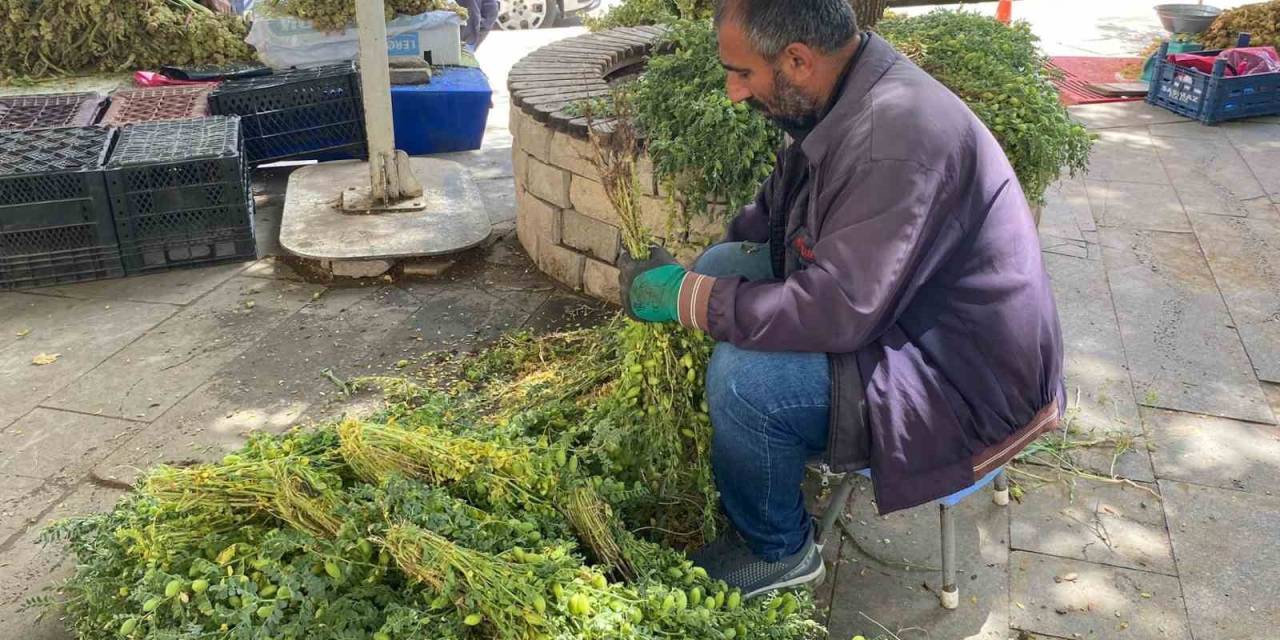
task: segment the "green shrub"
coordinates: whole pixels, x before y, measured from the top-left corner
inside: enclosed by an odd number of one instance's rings
[[[647,141],[647,148],[659,178],[679,192],[688,205],[683,212],[686,216],[708,214],[707,200],[727,202],[730,214],[749,202],[771,171],[775,160],[774,154],[781,142],[781,133],[758,113],[743,104],[732,104],[725,92],[725,71],[719,64],[715,34],[707,20],[677,23],[670,37],[674,47],[671,53],[652,57],[646,71],[633,87],[639,128]]]
[[[942,10],[913,18],[891,17],[880,23],[878,31],[906,55],[963,99],[998,139],[1015,170],[1028,200],[1034,205],[1043,204],[1045,190],[1066,171],[1073,174],[1086,168],[1091,140],[1084,127],[1071,121],[1045,68],[1046,57],[1038,50],[1037,39],[1024,22],[1011,27],[975,13]]]

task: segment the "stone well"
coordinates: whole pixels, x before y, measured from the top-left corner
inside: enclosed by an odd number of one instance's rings
[[[511,100],[510,131],[513,138],[513,160],[516,195],[517,232],[522,245],[541,270],[566,285],[600,299],[618,302],[618,271],[614,266],[621,251],[620,221],[610,205],[593,162],[585,118],[566,113],[565,108],[582,100],[610,95],[610,82],[639,69],[663,33],[659,26],[615,29],[566,39],[541,48],[514,65],[509,77]],[[659,185],[647,156],[638,161],[642,193],[640,206],[645,224],[661,237],[667,228],[672,199]],[[694,222],[694,233],[715,237],[721,232],[716,223],[703,220]],[[687,262],[693,251],[688,248],[677,255]]]

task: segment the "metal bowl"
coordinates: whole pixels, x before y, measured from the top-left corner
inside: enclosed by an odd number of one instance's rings
[[[1218,8],[1209,6],[1193,4],[1165,4],[1154,7],[1165,29],[1174,34],[1200,34],[1206,31],[1223,11]]]

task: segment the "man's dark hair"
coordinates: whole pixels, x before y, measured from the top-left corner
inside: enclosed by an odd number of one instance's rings
[[[848,44],[859,32],[855,13],[847,0],[718,0],[715,14],[715,22],[718,27],[727,18],[740,23],[755,51],[771,61],[792,43],[801,43],[823,53],[831,53]]]

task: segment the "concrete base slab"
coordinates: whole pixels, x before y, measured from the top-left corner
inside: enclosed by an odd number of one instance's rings
[[[387,260],[448,254],[471,248],[483,242],[491,232],[489,218],[478,188],[470,173],[460,163],[434,158],[411,158],[414,172],[424,188],[422,211],[386,213],[374,215],[351,215],[341,212],[341,190],[366,185],[369,179],[367,162],[341,161],[303,167],[290,174],[280,234],[280,243],[285,250],[298,256],[315,260]]]

